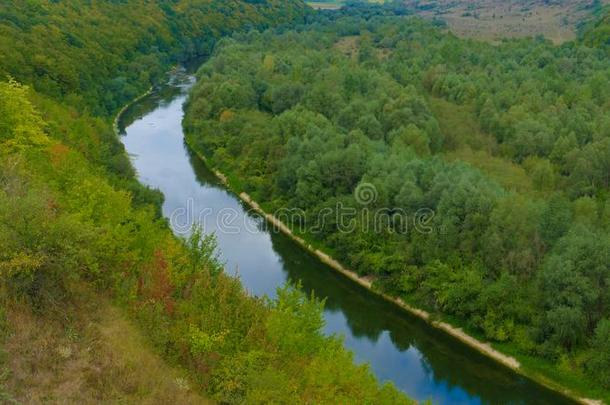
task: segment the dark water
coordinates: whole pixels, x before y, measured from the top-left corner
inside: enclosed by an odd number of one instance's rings
[[[184,145],[181,122],[186,92],[193,78],[179,72],[173,75],[170,84],[133,106],[122,118],[123,141],[142,182],[161,190],[165,196],[163,211],[177,234],[185,233],[192,219],[202,223],[206,232],[215,232],[228,272],[239,274],[244,286],[253,294],[273,296],[277,287],[288,280],[301,281],[304,290],[326,299],[325,316],[327,333],[343,336],[347,348],[353,351],[357,362],[367,362],[380,381],[390,381],[413,398],[443,404],[554,404],[571,403],[564,398],[504,368],[381,299],[322,264],[282,234],[266,231],[262,219],[251,211],[221,185],[213,175]]]

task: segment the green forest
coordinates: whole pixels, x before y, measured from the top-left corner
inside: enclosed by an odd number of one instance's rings
[[[249,297],[237,279],[224,274],[214,238],[197,231],[187,240],[176,238],[158,212],[162,195],[139,184],[127,156],[112,127],[112,117],[123,104],[156,83],[170,66],[184,59],[206,56],[220,37],[232,32],[303,20],[309,12],[300,1],[123,1],[95,2],[72,0],[68,1],[11,1],[0,4],[0,245],[0,368],[0,397],[3,403],[19,403],[30,394],[25,383],[12,377],[14,360],[3,343],[14,338],[18,325],[10,323],[26,312],[32,312],[41,330],[59,322],[61,329],[77,339],[71,318],[84,284],[109,297],[127,313],[166,361],[187,370],[193,389],[220,403],[411,403],[391,385],[380,385],[365,365],[355,365],[352,354],[345,350],[339,338],[321,335],[323,303],[289,285],[279,290],[276,300]],[[111,389],[94,403],[127,403]],[[45,402],[62,403],[63,399],[44,394]],[[44,371],[43,364],[31,364],[31,372]],[[51,370],[56,375],[62,369],[53,363]],[[32,342],[21,340],[18,345],[28,347]],[[28,353],[36,353],[39,348],[31,347]]]
[[[520,360],[526,369],[576,393],[610,401],[610,13],[584,25],[577,41],[556,46],[541,37],[488,43],[456,37],[442,20],[413,19],[399,1],[383,5],[347,2],[347,9],[315,11],[300,0],[8,0],[0,3],[0,403],[182,403],[183,394],[222,404],[405,404],[415,402],[391,384],[378,381],[371,367],[345,348],[342,337],[324,334],[324,300],[304,293],[297,282],[279,288],[275,299],[255,297],[225,271],[215,239],[196,226],[188,239],[175,236],[161,213],[164,194],[141,183],[115,128],[115,115],[132,100],[167,79],[167,71],[182,63],[202,63],[187,103],[184,124],[187,145],[228,176],[233,191],[249,193],[268,213],[291,208],[304,214],[292,230],[372,282],[374,288],[423,309]],[[85,328],[100,321],[87,311],[108,301],[144,336],[140,349],[160,358],[159,379],[179,387],[153,399],[129,377],[142,372],[143,364],[120,369],[121,341],[112,341],[107,353],[88,346],[110,338]],[[87,375],[68,365],[80,360],[63,342],[84,346]],[[350,232],[338,220],[318,221],[338,205],[347,209]],[[376,210],[386,214],[380,231],[365,213]],[[169,378],[164,367],[178,370],[187,380]],[[31,332],[22,333],[24,320],[32,323]],[[364,203],[359,189],[372,192]]]
[[[247,192],[269,212],[290,208],[304,213],[293,230],[360,274],[374,278],[374,287],[448,319],[526,361],[532,368],[575,388],[609,394],[610,378],[610,73],[607,17],[588,27],[579,41],[556,46],[541,38],[506,40],[496,45],[458,38],[435,23],[401,16],[392,8],[362,6],[362,12],[350,11],[317,14],[307,25],[235,35],[219,42],[210,60],[199,69],[184,123],[188,143],[230,178],[235,189]],[[352,231],[346,233],[336,219],[318,223],[324,211],[347,206]],[[371,233],[373,217],[360,215],[365,210],[387,210],[389,218],[380,231]],[[429,232],[405,225],[399,212],[415,219],[421,214]],[[363,205],[357,194],[360,187],[373,188],[374,198]]]

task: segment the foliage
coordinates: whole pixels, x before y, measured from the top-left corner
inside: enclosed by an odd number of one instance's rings
[[[134,171],[107,117],[127,101],[160,79],[169,65],[181,59],[208,55],[218,38],[231,32],[302,19],[308,12],[301,1],[125,1],[97,2],[74,0],[66,1],[11,1],[0,4],[0,73],[31,85],[31,90],[12,79],[0,83],[0,299],[24,306],[28,303],[41,313],[62,313],[83,281],[93,284],[128,308],[160,352],[188,369],[197,386],[223,403],[333,403],[337,400],[367,403],[410,403],[391,385],[380,386],[366,366],[357,366],[338,338],[322,336],[321,303],[309,300],[291,286],[280,291],[278,301],[266,301],[246,295],[238,280],[223,274],[214,239],[195,230],[189,240],[177,240],[159,217],[160,194],[139,185],[134,179]],[[237,88],[227,88],[228,99]]]
[[[604,47],[610,50],[610,7],[607,6],[603,7],[598,3],[600,7],[597,11],[598,17],[592,21],[590,21],[582,27],[581,33],[584,42],[591,46]]]
[[[31,1],[11,0],[0,3],[0,80],[11,78],[30,85],[36,92],[35,101],[42,114],[57,118],[48,124],[56,135],[107,170],[114,184],[132,191],[136,204],[159,203],[163,197],[133,180],[134,172],[121,144],[107,121],[99,118],[110,116],[126,103],[160,81],[170,66],[178,61],[198,59],[208,56],[219,38],[233,31],[264,27],[303,18],[308,13],[302,1],[241,1],[167,0],[151,2],[146,0],[93,2],[84,0],[50,1],[37,0]],[[57,109],[57,101],[73,110]]]
[[[67,134],[57,137],[51,120],[64,116],[71,109],[57,104],[46,110],[59,113],[40,115],[31,100],[40,97],[22,85],[0,82],[0,128],[6,128],[0,143],[0,299],[22,305],[29,303],[40,313],[64,313],[83,281],[91,283],[112,296],[129,310],[161,353],[188,368],[198,387],[220,401],[227,403],[328,403],[357,401],[363,403],[411,403],[391,385],[380,386],[366,365],[357,366],[338,338],[323,336],[322,304],[306,297],[294,287],[287,286],[278,292],[278,300],[266,301],[248,296],[238,280],[224,274],[217,255],[215,240],[196,229],[189,240],[176,239],[151,206],[134,206],[131,193],[113,186],[99,169],[75,148],[62,143],[63,136],[76,137],[68,125]]]
[[[222,41],[213,57],[198,70],[198,82],[190,96],[184,122],[188,143],[231,177],[241,178],[247,192],[271,209],[302,208],[310,238],[331,249],[342,262],[359,273],[376,277],[378,285],[432,310],[456,316],[490,340],[514,343],[522,352],[556,361],[567,356],[577,360],[590,350],[598,325],[609,316],[610,236],[607,219],[610,165],[608,120],[610,73],[605,52],[574,42],[557,47],[539,39],[505,41],[496,46],[457,38],[419,20],[367,14],[367,8],[360,14],[345,10],[338,14],[324,14],[308,26],[236,36]],[[444,110],[460,110],[458,130],[474,128],[479,132],[462,140],[446,122],[429,104],[430,97],[443,99]],[[407,220],[389,222],[374,231],[371,217],[363,214],[377,211],[399,213]],[[319,224],[322,212],[341,206],[352,210],[346,221],[353,225],[348,232],[334,216]],[[512,170],[520,175],[500,186],[489,162]],[[578,361],[579,366],[604,385],[603,361],[589,367]],[[363,204],[357,194],[360,186],[374,187],[374,199]],[[435,213],[421,228],[414,224],[423,211]],[[470,164],[460,161],[460,156],[467,156]]]
[[[28,1],[10,0],[0,4],[0,52],[3,56],[0,66],[0,76],[11,75],[21,82],[31,84],[36,91],[73,106],[85,106],[96,115],[112,113],[161,78],[170,63],[178,59],[189,59],[210,54],[216,38],[239,29],[259,28],[300,18],[306,12],[304,3],[297,1],[237,1],[233,2],[190,0],[149,2],[143,0],[91,2],[81,0],[57,1]]]

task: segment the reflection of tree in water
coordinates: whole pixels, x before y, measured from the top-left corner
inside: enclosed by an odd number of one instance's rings
[[[176,95],[180,94],[180,90],[174,87],[169,87],[165,86],[160,90],[156,91],[152,94],[148,95],[137,103],[130,106],[120,117],[119,124],[120,133],[124,135],[125,128],[129,127],[133,123],[158,108],[166,106],[174,99]]]
[[[190,149],[186,143],[184,143],[184,146],[189,158],[190,163],[196,175],[196,179],[199,185],[210,188],[227,192],[226,188],[223,186],[217,178],[210,170],[200,158]]]
[[[254,218],[256,227],[263,233],[268,226],[262,217],[243,202],[235,195],[224,186],[216,176],[205,164],[192,150],[185,142],[184,146],[189,158],[190,163],[196,175],[196,179],[199,185],[220,191],[228,195],[237,200],[240,204],[245,212],[247,212],[250,217]]]
[[[122,135],[125,129],[139,119],[158,108],[165,107],[175,100],[176,96],[185,92],[188,88],[183,86],[189,82],[190,77],[185,70],[178,69],[168,75],[168,83],[155,88],[154,92],[131,106],[120,116],[119,127]]]
[[[284,268],[287,272],[289,279],[294,282],[301,281],[303,289],[309,294],[313,292],[315,296],[322,299],[326,298],[325,310],[332,312],[343,312],[353,335],[359,338],[364,337],[374,342],[378,340],[381,333],[386,329],[385,318],[378,300],[367,300],[371,296],[364,289],[352,283],[347,283],[344,277],[328,268],[311,255],[299,249],[295,248],[295,244],[290,240],[282,235],[272,233],[272,240],[274,249],[282,259]]]
[[[317,297],[326,298],[325,310],[332,312],[341,312],[345,315],[351,334],[358,338],[364,337],[373,342],[377,342],[384,331],[389,331],[391,341],[397,351],[404,352],[414,346],[421,354],[421,365],[427,374],[431,375],[436,384],[446,384],[451,388],[460,388],[472,395],[480,397],[482,401],[496,404],[501,403],[523,403],[523,398],[535,398],[535,403],[546,404],[572,403],[570,401],[519,376],[456,341],[440,331],[429,327],[421,320],[406,313],[392,304],[372,294],[321,263],[313,257],[295,247],[294,243],[282,235],[272,234],[273,248],[283,260],[283,267],[292,281],[301,281],[303,289],[309,294],[313,291]]]

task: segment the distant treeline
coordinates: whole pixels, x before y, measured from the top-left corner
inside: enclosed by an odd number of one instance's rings
[[[217,38],[235,31],[266,27],[303,19],[308,12],[304,3],[297,1],[209,1],[165,0],[152,2],[143,0],[89,2],[76,0],[62,1],[30,1],[11,0],[0,3],[0,53],[4,56],[0,61],[0,76],[10,75],[21,83],[30,83],[35,90],[75,106],[86,106],[93,113],[98,115],[111,113],[141,92],[165,72],[169,63],[209,55]]]

